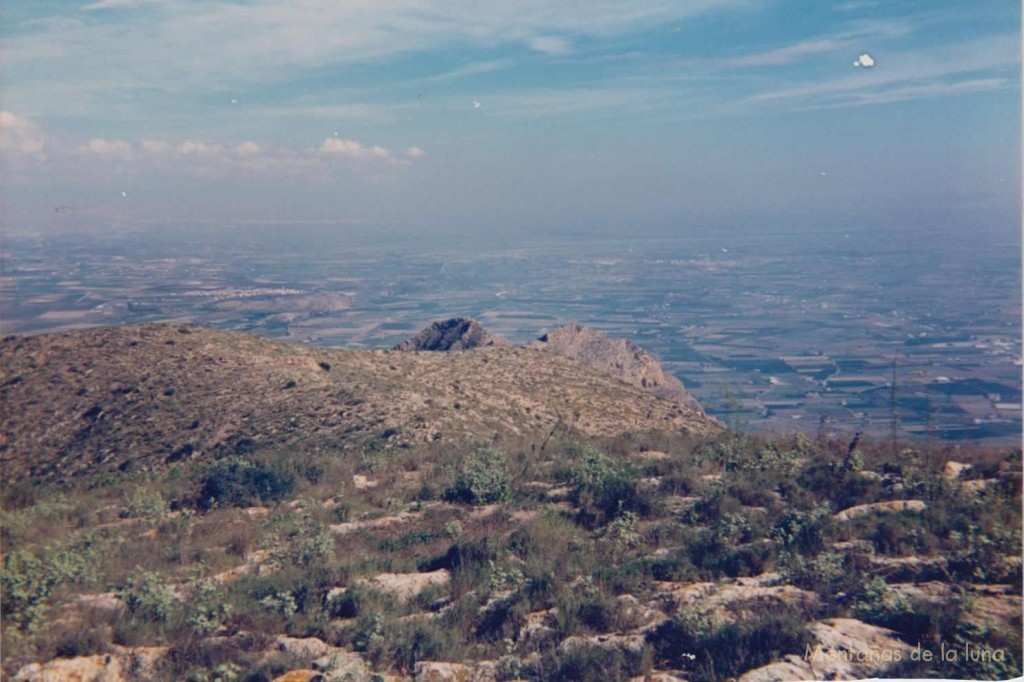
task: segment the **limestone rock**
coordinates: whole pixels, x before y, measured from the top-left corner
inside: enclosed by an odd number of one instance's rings
[[[923,511],[927,506],[925,502],[918,500],[897,500],[893,501],[883,502],[859,505],[843,510],[835,514],[834,518],[839,521],[845,521],[874,513],[919,512]]]
[[[973,465],[950,460],[946,462],[943,471],[943,478],[949,481],[955,481],[960,479],[966,472],[972,468]]]
[[[531,347],[546,352],[568,358],[601,370],[629,384],[643,388],[664,397],[676,398],[696,405],[696,401],[687,394],[681,381],[673,375],[664,372],[659,363],[644,350],[628,339],[609,337],[602,333],[574,323],[553,330],[540,337]]]
[[[895,632],[854,619],[846,618],[834,618],[814,623],[809,627],[816,640],[802,655],[786,655],[784,659],[747,672],[738,678],[738,682],[774,682],[780,680],[807,680],[858,679],[876,677],[901,660],[908,660],[911,646],[897,638]]]
[[[324,675],[314,670],[304,669],[295,670],[289,671],[279,676],[274,678],[273,682],[324,682],[325,678]]]
[[[472,682],[472,670],[469,666],[457,663],[443,662],[422,661],[415,664],[414,679],[418,682],[422,681],[437,682]]]
[[[13,682],[121,682],[126,680],[126,669],[120,657],[109,655],[94,655],[65,659],[55,659],[43,664],[35,663],[22,667],[13,678]]]
[[[312,661],[321,657],[335,649],[317,637],[297,638],[285,636],[279,636],[276,640],[279,650],[286,653]]]

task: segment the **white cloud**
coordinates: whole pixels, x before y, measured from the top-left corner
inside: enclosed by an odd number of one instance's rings
[[[789,64],[806,57],[841,49],[847,44],[843,41],[831,39],[823,39],[802,42],[763,52],[717,60],[712,60],[711,64],[729,67],[764,66],[769,66]]]
[[[134,154],[131,145],[126,142],[119,140],[109,140],[97,138],[91,138],[86,145],[79,146],[76,151],[81,154],[91,154],[105,159],[118,160],[129,160],[133,158]]]
[[[235,147],[235,153],[244,156],[251,156],[263,153],[263,150],[259,145],[252,141],[247,141]]]
[[[855,0],[855,1],[841,3],[832,8],[836,11],[845,12],[853,12],[878,6],[880,3],[876,0]]]
[[[166,142],[161,141],[145,140],[145,139],[141,141],[140,146],[143,152],[156,155],[167,154],[173,150],[173,146]]]
[[[331,137],[325,139],[319,148],[317,152],[324,155],[344,157],[352,159],[388,159],[392,156],[391,152],[381,146],[366,146],[357,141]]]
[[[0,110],[0,150],[20,156],[34,158],[41,160],[47,158],[46,149],[51,140],[38,124],[5,110]]]
[[[37,123],[5,110],[0,110],[0,148],[5,160],[12,161],[8,169],[14,177],[27,168],[23,164],[25,160],[44,162],[55,172],[82,172],[83,162],[94,168],[97,161],[114,164],[131,172],[144,173],[152,170],[211,178],[241,171],[251,173],[320,177],[327,164],[313,150],[291,147],[272,147],[250,140],[239,143],[188,140],[180,143],[149,139],[142,139],[136,142],[112,139],[94,138],[81,139],[51,136]],[[389,163],[405,165],[410,161],[393,159],[391,153],[382,147],[365,147],[355,142],[362,157],[381,159]]]
[[[847,50],[868,40],[891,40],[907,36],[913,31],[913,24],[903,21],[888,21],[853,21],[847,30],[837,32],[764,51],[730,57],[695,59],[684,60],[683,64],[687,66],[737,68],[784,65],[798,62],[817,55]]]
[[[955,86],[959,82],[979,81],[978,74],[1014,66],[1019,63],[1019,42],[1014,34],[1002,34],[956,44],[941,45],[931,50],[885,54],[885,69],[867,69],[862,73],[820,82],[811,82],[792,87],[763,92],[746,98],[745,105],[793,103],[803,109],[827,106],[859,105],[869,102],[881,102],[885,98],[871,97],[897,87],[909,98],[915,90],[923,96],[932,97]]]
[[[187,141],[178,145],[176,150],[179,154],[185,156],[191,155],[202,156],[211,156],[219,154],[221,150],[220,146],[201,142]]]
[[[455,47],[494,49],[498,47],[524,45],[547,54],[563,54],[570,48],[566,38],[608,38],[722,9],[756,4],[756,0],[691,0],[683,4],[673,0],[592,0],[587,3],[552,3],[548,0],[485,0],[472,4],[439,0],[304,0],[298,2],[194,0],[186,8],[175,2],[144,0],[99,0],[84,6],[91,11],[150,6],[144,23],[132,14],[108,13],[102,21],[64,21],[12,36],[4,44],[8,63],[33,63],[33,79],[69,87],[85,81],[98,106],[103,93],[157,87],[181,93],[247,83],[281,82],[292,77],[296,69],[364,63],[417,52]]]
[[[419,82],[424,83],[431,83],[444,82],[472,76],[507,68],[514,66],[516,62],[510,59],[501,59],[474,63],[421,79]]]
[[[1001,78],[987,78],[985,79],[974,79],[952,82],[935,82],[917,85],[889,88],[873,92],[857,93],[855,96],[798,108],[803,111],[864,106],[964,94],[1008,89],[1014,86],[1010,80]]]
[[[147,4],[154,4],[161,0],[99,0],[82,7],[81,10],[89,11],[111,9],[133,8],[139,6]]]
[[[413,146],[405,150],[405,155],[411,158],[420,158],[426,155],[426,152],[422,148]]]
[[[563,55],[570,53],[570,45],[568,41],[562,38],[549,36],[539,36],[528,39],[528,44],[532,49],[545,54],[554,55]]]
[[[853,65],[857,67],[870,68],[875,66],[875,60],[870,54],[862,53],[853,64]]]

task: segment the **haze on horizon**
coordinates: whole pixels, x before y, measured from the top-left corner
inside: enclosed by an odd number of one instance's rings
[[[1020,225],[1020,6],[1016,3],[722,0],[560,3],[459,3],[418,0],[332,2],[105,0],[72,2],[6,2],[0,12],[3,228],[18,231],[107,229],[152,224],[329,224],[431,235],[454,231],[488,235],[532,229],[612,232],[685,227],[746,216],[804,221],[842,219],[851,224],[945,220],[954,226]]]

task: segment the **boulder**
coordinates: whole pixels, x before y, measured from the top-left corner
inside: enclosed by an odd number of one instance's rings
[[[874,513],[922,512],[928,507],[924,501],[916,500],[896,500],[890,501],[859,505],[842,510],[834,515],[834,519],[838,521],[845,521]]]

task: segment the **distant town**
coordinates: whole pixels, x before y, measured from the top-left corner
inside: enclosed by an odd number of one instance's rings
[[[926,438],[963,442],[1020,444],[1021,432],[1021,317],[1019,244],[915,245],[845,233],[731,237],[727,235],[584,239],[526,238],[506,244],[393,240],[383,244],[309,231],[291,241],[247,238],[240,228],[217,235],[141,232],[104,238],[7,235],[0,254],[0,325],[4,334],[41,332],[101,325],[179,320],[323,346],[384,349],[412,335],[433,320],[456,315],[473,316],[491,332],[523,344],[554,326],[573,321],[637,342],[661,361],[712,414],[732,426],[750,431],[848,435],[860,430],[875,437]]]

